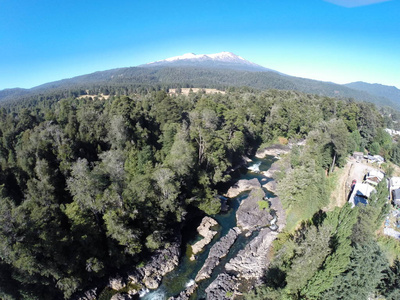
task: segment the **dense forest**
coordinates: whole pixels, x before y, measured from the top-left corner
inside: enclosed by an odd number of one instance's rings
[[[190,210],[212,215],[220,211],[220,201],[217,195],[219,186],[232,180],[230,170],[242,162],[244,156],[251,155],[262,144],[272,143],[279,137],[292,140],[307,138],[307,145],[293,150],[284,162],[285,170],[277,174],[278,192],[288,213],[288,233],[278,239],[273,267],[268,271],[274,273],[257,292],[250,296],[259,299],[329,299],[352,299],[358,293],[369,295],[376,290],[390,299],[396,299],[399,274],[399,261],[388,263],[374,234],[386,210],[384,188],[380,188],[372,205],[351,210],[347,206],[325,214],[317,213],[328,201],[330,186],[329,174],[334,166],[342,166],[349,152],[366,149],[400,163],[400,145],[393,142],[383,129],[393,123],[394,114],[382,114],[371,104],[286,91],[272,90],[261,92],[245,88],[232,88],[225,94],[191,93],[187,95],[171,95],[156,88],[137,87],[125,91],[126,95],[112,96],[108,99],[88,98],[78,99],[75,94],[42,96],[8,104],[0,108],[0,268],[0,297],[6,299],[47,299],[68,298],[122,267],[139,265],[153,250],[165,247],[172,241],[181,224],[190,217]],[[363,286],[353,284],[361,279],[365,281]],[[300,229],[295,226],[304,221]]]
[[[390,97],[386,98],[380,95],[373,94],[342,85],[286,75],[272,71],[249,71],[238,69],[238,65],[222,68],[218,65],[213,67],[201,65],[197,66],[136,67],[122,68],[102,71],[44,84],[28,90],[24,89],[11,89],[0,91],[0,101],[11,101],[44,97],[51,93],[63,94],[64,97],[84,95],[88,91],[92,96],[100,93],[111,94],[131,95],[135,90],[151,89],[155,87],[167,88],[190,87],[213,88],[224,90],[234,87],[248,87],[260,90],[272,89],[289,90],[343,99],[353,98],[359,101],[367,101],[380,106],[389,106],[396,109],[400,108],[397,102]]]

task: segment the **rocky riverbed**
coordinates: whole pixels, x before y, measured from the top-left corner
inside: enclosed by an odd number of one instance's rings
[[[218,265],[221,258],[225,257],[228,253],[231,247],[240,233],[240,228],[236,227],[227,232],[229,233],[223,237],[216,243],[213,246],[210,250],[208,257],[203,265],[201,269],[198,273],[195,279],[196,282],[203,280],[210,277],[213,270]]]
[[[267,226],[272,219],[272,217],[270,214],[269,209],[262,208],[262,203],[268,201],[264,200],[265,194],[261,187],[254,187],[247,198],[241,202],[240,206],[236,213],[237,225],[244,231],[248,231],[250,235],[251,232],[257,229]]]
[[[262,277],[266,268],[267,268],[269,263],[267,255],[272,245],[272,243],[275,239],[278,233],[272,231],[268,228],[264,228],[260,230],[257,236],[250,241],[243,250],[238,253],[237,256],[230,260],[225,266],[225,268],[228,272],[237,274],[239,278],[240,277],[247,279],[258,279]]]
[[[263,188],[274,191],[274,182],[271,177],[278,169],[276,164],[271,165],[271,158],[267,158],[268,164],[256,171],[251,169],[249,175],[240,180],[227,191],[226,196],[231,198],[242,199],[240,205],[235,203],[234,216],[228,212],[224,213],[229,216],[229,223],[231,227],[227,227],[223,215],[215,217],[222,226],[216,227],[217,223],[213,218],[205,217],[197,230],[202,239],[189,245],[191,249],[190,253],[196,253],[192,258],[197,260],[184,265],[185,274],[191,269],[190,264],[198,264],[198,258],[202,262],[190,277],[179,278],[185,288],[172,293],[166,291],[166,286],[161,286],[160,290],[155,290],[159,286],[163,276],[175,268],[180,263],[179,268],[166,276],[166,281],[169,285],[176,280],[182,266],[182,259],[189,261],[190,255],[180,258],[180,243],[176,243],[167,249],[157,251],[148,264],[123,276],[117,276],[109,281],[109,287],[121,291],[113,296],[113,300],[138,298],[139,288],[154,290],[155,295],[176,295],[168,299],[197,299],[204,297],[211,300],[216,299],[233,299],[242,292],[240,287],[243,282],[256,283],[263,275],[269,263],[267,254],[271,250],[272,244],[278,233],[285,225],[285,214],[279,199],[268,194],[268,198],[264,200],[265,194]],[[159,296],[155,298],[149,293],[143,299],[167,299]],[[281,155],[288,148],[283,148],[272,154]],[[260,166],[265,160],[255,160],[254,165]],[[215,241],[217,230],[221,236]],[[268,209],[267,200],[270,206]],[[192,277],[196,273],[196,278]]]
[[[292,148],[296,145],[300,146],[304,146],[306,142],[305,140],[299,140],[301,141],[290,142],[286,145],[279,144],[275,144],[264,148],[257,151],[255,156],[258,158],[264,158],[267,156],[273,156],[277,158],[278,158],[282,155],[289,153]]]
[[[252,189],[257,187],[261,187],[261,185],[259,181],[255,178],[250,180],[244,179],[240,180],[231,187],[229,189],[225,196],[229,198],[233,198],[236,197],[243,192],[248,190],[252,190]]]
[[[284,145],[279,144],[275,144],[265,148],[257,151],[255,156],[258,158],[264,158],[267,156],[271,156],[278,157],[279,159],[280,155],[282,155],[288,153],[292,147],[292,144]]]
[[[218,225],[218,224],[215,220],[210,217],[206,216],[202,220],[200,225],[198,226],[197,231],[203,238],[191,246],[192,248],[192,253],[193,253],[190,259],[195,261],[195,255],[203,250],[204,246],[205,246],[210,243],[213,238],[217,233],[217,231],[211,230],[211,227]]]

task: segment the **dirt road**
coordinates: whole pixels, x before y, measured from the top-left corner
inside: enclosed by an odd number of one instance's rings
[[[375,168],[365,163],[361,162],[357,162],[352,158],[350,158],[344,168],[340,170],[340,174],[336,185],[336,189],[332,192],[331,196],[330,203],[327,207],[322,210],[327,211],[333,210],[337,206],[342,207],[346,203],[350,190],[352,181],[355,179],[358,182],[362,182],[364,177],[367,173]]]

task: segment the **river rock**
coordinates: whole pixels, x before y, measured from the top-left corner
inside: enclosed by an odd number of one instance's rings
[[[231,187],[229,189],[225,196],[231,198],[238,196],[241,193],[247,190],[250,190],[261,186],[261,185],[257,179],[245,180],[247,179],[244,179],[240,180],[235,184]]]
[[[130,283],[137,284],[144,284],[147,288],[152,289],[158,288],[163,276],[174,269],[178,265],[179,261],[180,251],[180,244],[177,242],[171,244],[171,246],[165,249],[159,250],[154,254],[149,262],[143,267],[128,274],[128,278]]]
[[[227,255],[231,247],[240,233],[240,229],[236,227],[229,230],[229,232],[211,247],[209,254],[207,258],[202,267],[198,273],[195,279],[196,282],[203,280],[210,277],[213,270],[219,263],[221,258]]]
[[[277,197],[273,197],[275,198],[270,198],[269,200],[271,204],[270,209],[274,211],[277,217],[277,221],[276,225],[279,227],[278,232],[281,232],[286,225],[286,213],[284,209],[283,208],[281,200]]]
[[[206,289],[206,295],[207,295],[206,299],[209,300],[226,300],[233,299],[233,297],[237,287],[236,278],[233,277],[225,273],[222,273],[218,275],[218,276]]]
[[[109,282],[109,287],[113,289],[114,290],[118,290],[116,291],[123,289],[125,286],[126,288],[126,283],[124,279],[120,276],[118,275],[115,277],[110,279]]]
[[[274,176],[276,172],[281,170],[281,161],[275,161],[267,171],[262,171],[262,174],[266,177],[270,178],[274,178]]]
[[[269,191],[273,193],[276,193],[276,190],[277,186],[276,181],[272,180],[262,185],[262,186]]]
[[[217,231],[210,230],[212,229],[210,228],[219,224],[213,219],[207,216],[202,219],[201,223],[198,227],[197,230],[200,235],[204,238],[197,242],[193,245],[192,246],[192,250],[193,254],[196,254],[202,251],[204,247],[205,246],[210,243],[213,238],[217,233]],[[195,259],[194,255],[192,255],[191,260]]]
[[[266,226],[269,224],[269,220],[272,219],[270,215],[269,210],[265,209],[260,209],[258,201],[263,201],[265,194],[261,187],[259,187],[252,190],[247,198],[243,199],[236,213],[237,224],[241,229],[246,230],[252,231],[257,228]]]
[[[159,285],[163,276],[171,271],[178,265],[179,261],[180,251],[180,247],[178,243],[174,243],[171,247],[158,251],[158,253],[152,257],[152,260],[144,267],[143,271],[145,275],[143,281],[144,284],[150,289],[156,289]]]
[[[278,233],[272,231],[268,228],[263,228],[265,229],[260,230],[259,234],[247,244],[245,248],[238,253],[236,257],[232,258],[225,266],[227,271],[233,271],[237,273],[239,277],[247,279],[257,278],[261,278],[264,274],[265,269],[267,268],[269,263],[267,254],[270,248]]]
[[[110,300],[129,300],[134,298],[130,295],[125,293],[118,293],[114,295],[113,295]]]
[[[273,156],[278,157],[283,154],[285,154],[289,152],[291,148],[291,145],[286,145],[276,144],[274,145],[273,145],[257,151],[255,156],[258,158],[264,158],[267,156]]]

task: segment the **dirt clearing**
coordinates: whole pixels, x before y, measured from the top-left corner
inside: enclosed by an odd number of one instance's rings
[[[198,93],[196,92],[200,91],[204,90],[206,94],[211,94],[218,93],[225,94],[225,91],[221,91],[216,89],[209,89],[203,88],[205,89],[199,88],[181,88],[181,92],[180,94],[187,95],[189,95],[190,90],[191,90],[195,93]],[[177,89],[169,89],[169,93],[172,94],[178,94]]]
[[[333,191],[330,198],[330,204],[322,210],[329,211],[333,210],[336,206],[341,207],[346,203],[350,192],[352,181],[355,179],[358,183],[362,182],[365,175],[372,170],[377,170],[377,168],[362,162],[358,162],[354,159],[350,158],[344,168],[338,171],[336,168],[336,172],[338,172],[338,177],[336,183],[336,187]]]

